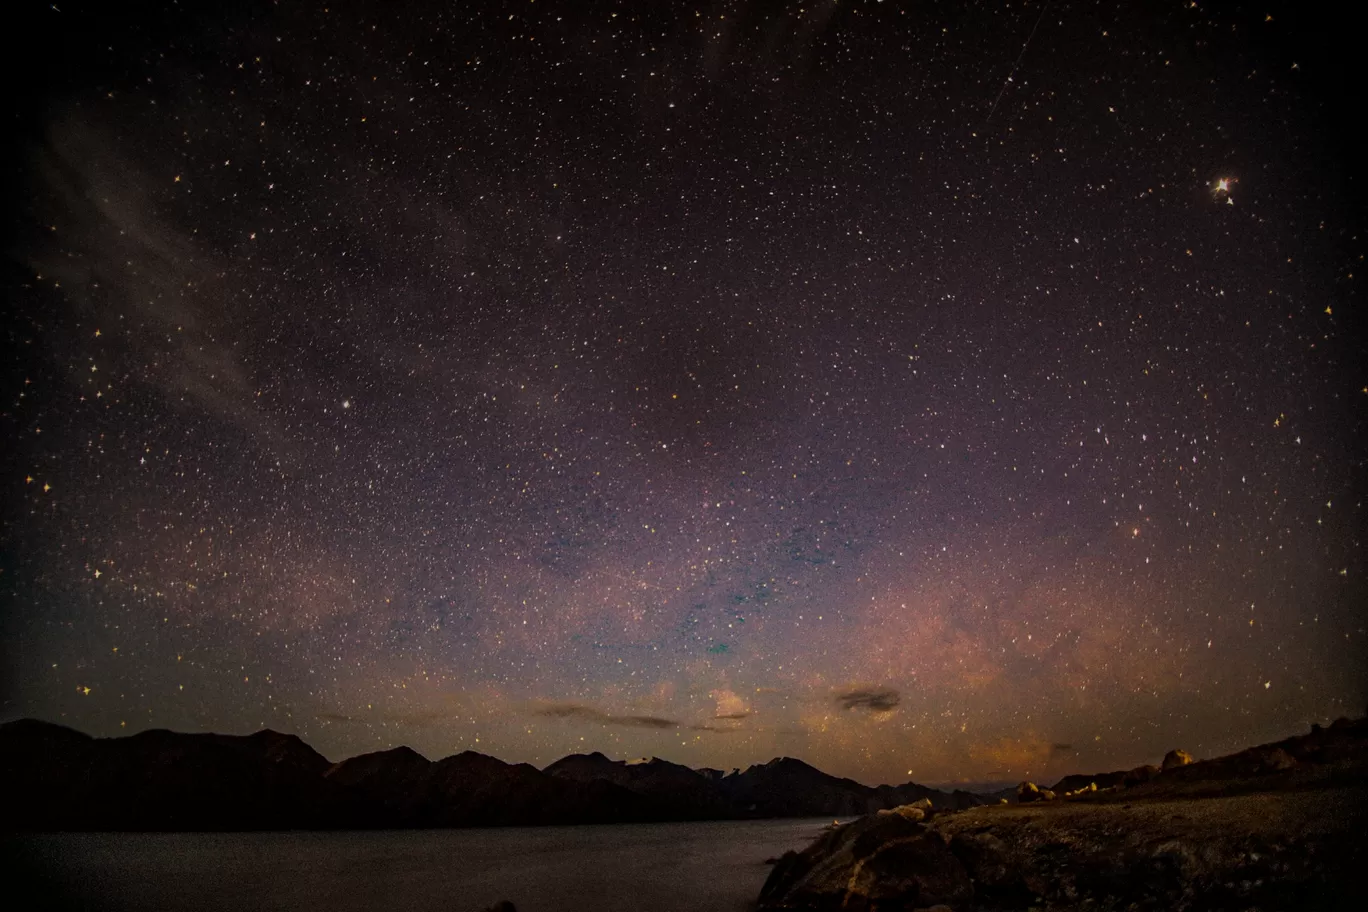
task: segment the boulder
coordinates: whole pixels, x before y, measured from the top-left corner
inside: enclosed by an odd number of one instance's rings
[[[1179,749],[1175,749],[1170,751],[1163,757],[1161,770],[1166,771],[1174,768],[1188,765],[1195,762],[1195,758],[1185,750]]]
[[[901,813],[873,814],[825,834],[802,853],[786,853],[775,867],[761,892],[759,909],[826,909],[861,910],[932,907],[940,903],[961,904],[972,898],[973,888],[966,870],[948,847],[945,839]]]
[[[1147,764],[1135,768],[1127,772],[1123,781],[1123,785],[1127,788],[1147,782],[1153,779],[1161,773],[1160,768],[1151,764]]]
[[[1074,790],[1062,792],[1062,797],[1067,798],[1080,797],[1098,792],[1098,788],[1096,782],[1091,782],[1086,786]]]
[[[1284,749],[1275,747],[1264,752],[1259,759],[1260,772],[1276,772],[1294,768],[1297,764],[1296,759]]]
[[[1039,788],[1035,783],[1028,781],[1024,781],[1017,786],[1017,798],[1019,803],[1028,803],[1042,800],[1041,792]]]
[[[1056,800],[1057,796],[1053,790],[1049,789],[1041,789],[1039,792],[1040,800],[1051,801]]]
[[[882,809],[877,812],[880,815],[897,815],[913,821],[922,821],[927,815],[927,809],[922,808],[917,804],[907,804],[889,809]]]

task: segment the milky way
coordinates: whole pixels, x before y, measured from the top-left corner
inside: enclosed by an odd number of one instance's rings
[[[3,581],[4,717],[39,716],[105,736],[145,729],[295,731],[333,759],[404,742],[435,758],[466,749],[539,764],[588,749],[727,769],[787,754],[867,782],[1005,780],[1150,762],[1175,745],[1208,755],[1364,708],[1363,428],[1368,385],[1361,357],[1362,168],[1350,144],[1348,27],[1281,4],[1226,10],[1200,4],[720,3],[255,4],[231,14],[35,6],[23,35],[37,55],[15,134],[20,167],[7,250]]]

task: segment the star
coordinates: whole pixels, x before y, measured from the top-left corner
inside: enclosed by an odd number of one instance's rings
[[[949,782],[1133,767],[1196,732],[1251,744],[1306,714],[1348,714],[1367,580],[1337,573],[1356,564],[1361,358],[1349,305],[1362,240],[1339,205],[1357,195],[1356,119],[1306,115],[1343,109],[1356,35],[1281,16],[1270,30],[1221,5],[1179,18],[1139,4],[1120,22],[1077,23],[1053,5],[860,4],[776,56],[748,16],[653,5],[649,24],[559,4],[554,16],[488,21],[483,5],[418,3],[427,34],[385,28],[379,0],[328,11],[325,42],[348,52],[300,60],[321,22],[300,16],[236,17],[208,4],[163,48],[151,14],[134,8],[100,28],[25,31],[39,57],[65,61],[20,124],[14,257],[6,451],[40,498],[18,497],[6,531],[23,553],[0,567],[7,597],[25,607],[26,660],[8,681],[13,707],[109,736],[115,726],[287,727],[336,758],[407,744],[436,758],[474,746],[542,767],[569,752],[651,756],[728,770],[801,750],[826,771],[874,783],[918,775]],[[1249,672],[1320,668],[1293,687],[1295,702],[1248,699]],[[101,701],[72,701],[65,669],[100,678]],[[1132,103],[1159,72],[1180,107]],[[1192,43],[1197,26],[1212,54],[1159,54]],[[1320,46],[1314,74],[1288,66]]]

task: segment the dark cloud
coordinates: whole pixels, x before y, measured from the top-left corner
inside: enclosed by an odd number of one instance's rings
[[[753,712],[746,710],[716,714],[712,717],[716,720],[741,720],[749,717]]]
[[[621,715],[609,713],[586,705],[571,703],[554,703],[538,706],[533,710],[534,714],[551,718],[576,719],[604,725],[654,729],[678,728],[680,724],[678,721],[661,717],[642,715]]]
[[[853,685],[837,691],[833,699],[837,706],[843,710],[860,709],[879,713],[892,711],[899,705],[901,698],[899,691],[887,687],[872,685]]]

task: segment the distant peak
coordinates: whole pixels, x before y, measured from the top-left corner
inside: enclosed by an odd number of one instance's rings
[[[250,737],[262,740],[277,740],[298,741],[302,740],[297,735],[284,733],[269,728],[265,728],[258,731],[249,736]]]
[[[400,760],[408,760],[417,759],[429,762],[426,757],[407,745],[402,745],[384,750],[365,753],[340,762],[345,764],[351,760],[358,760],[364,758],[380,758]]]
[[[590,762],[596,765],[609,765],[618,766],[623,765],[624,761],[615,761],[598,751],[586,754],[569,754],[550,765],[579,762]]]
[[[496,764],[500,766],[508,766],[509,764],[495,757],[472,750],[467,749],[445,759],[451,761],[478,762],[488,764]]]
[[[421,753],[406,745],[401,745],[383,752],[383,753],[390,756],[421,759],[426,759]]]
[[[793,768],[816,769],[803,761],[796,758],[786,756],[782,756],[773,759],[764,765],[767,768],[773,768],[786,767]]]
[[[42,733],[55,734],[66,736],[74,736],[84,740],[94,740],[89,735],[67,726],[38,719],[25,717],[0,724],[0,730],[11,732],[30,734]]]

